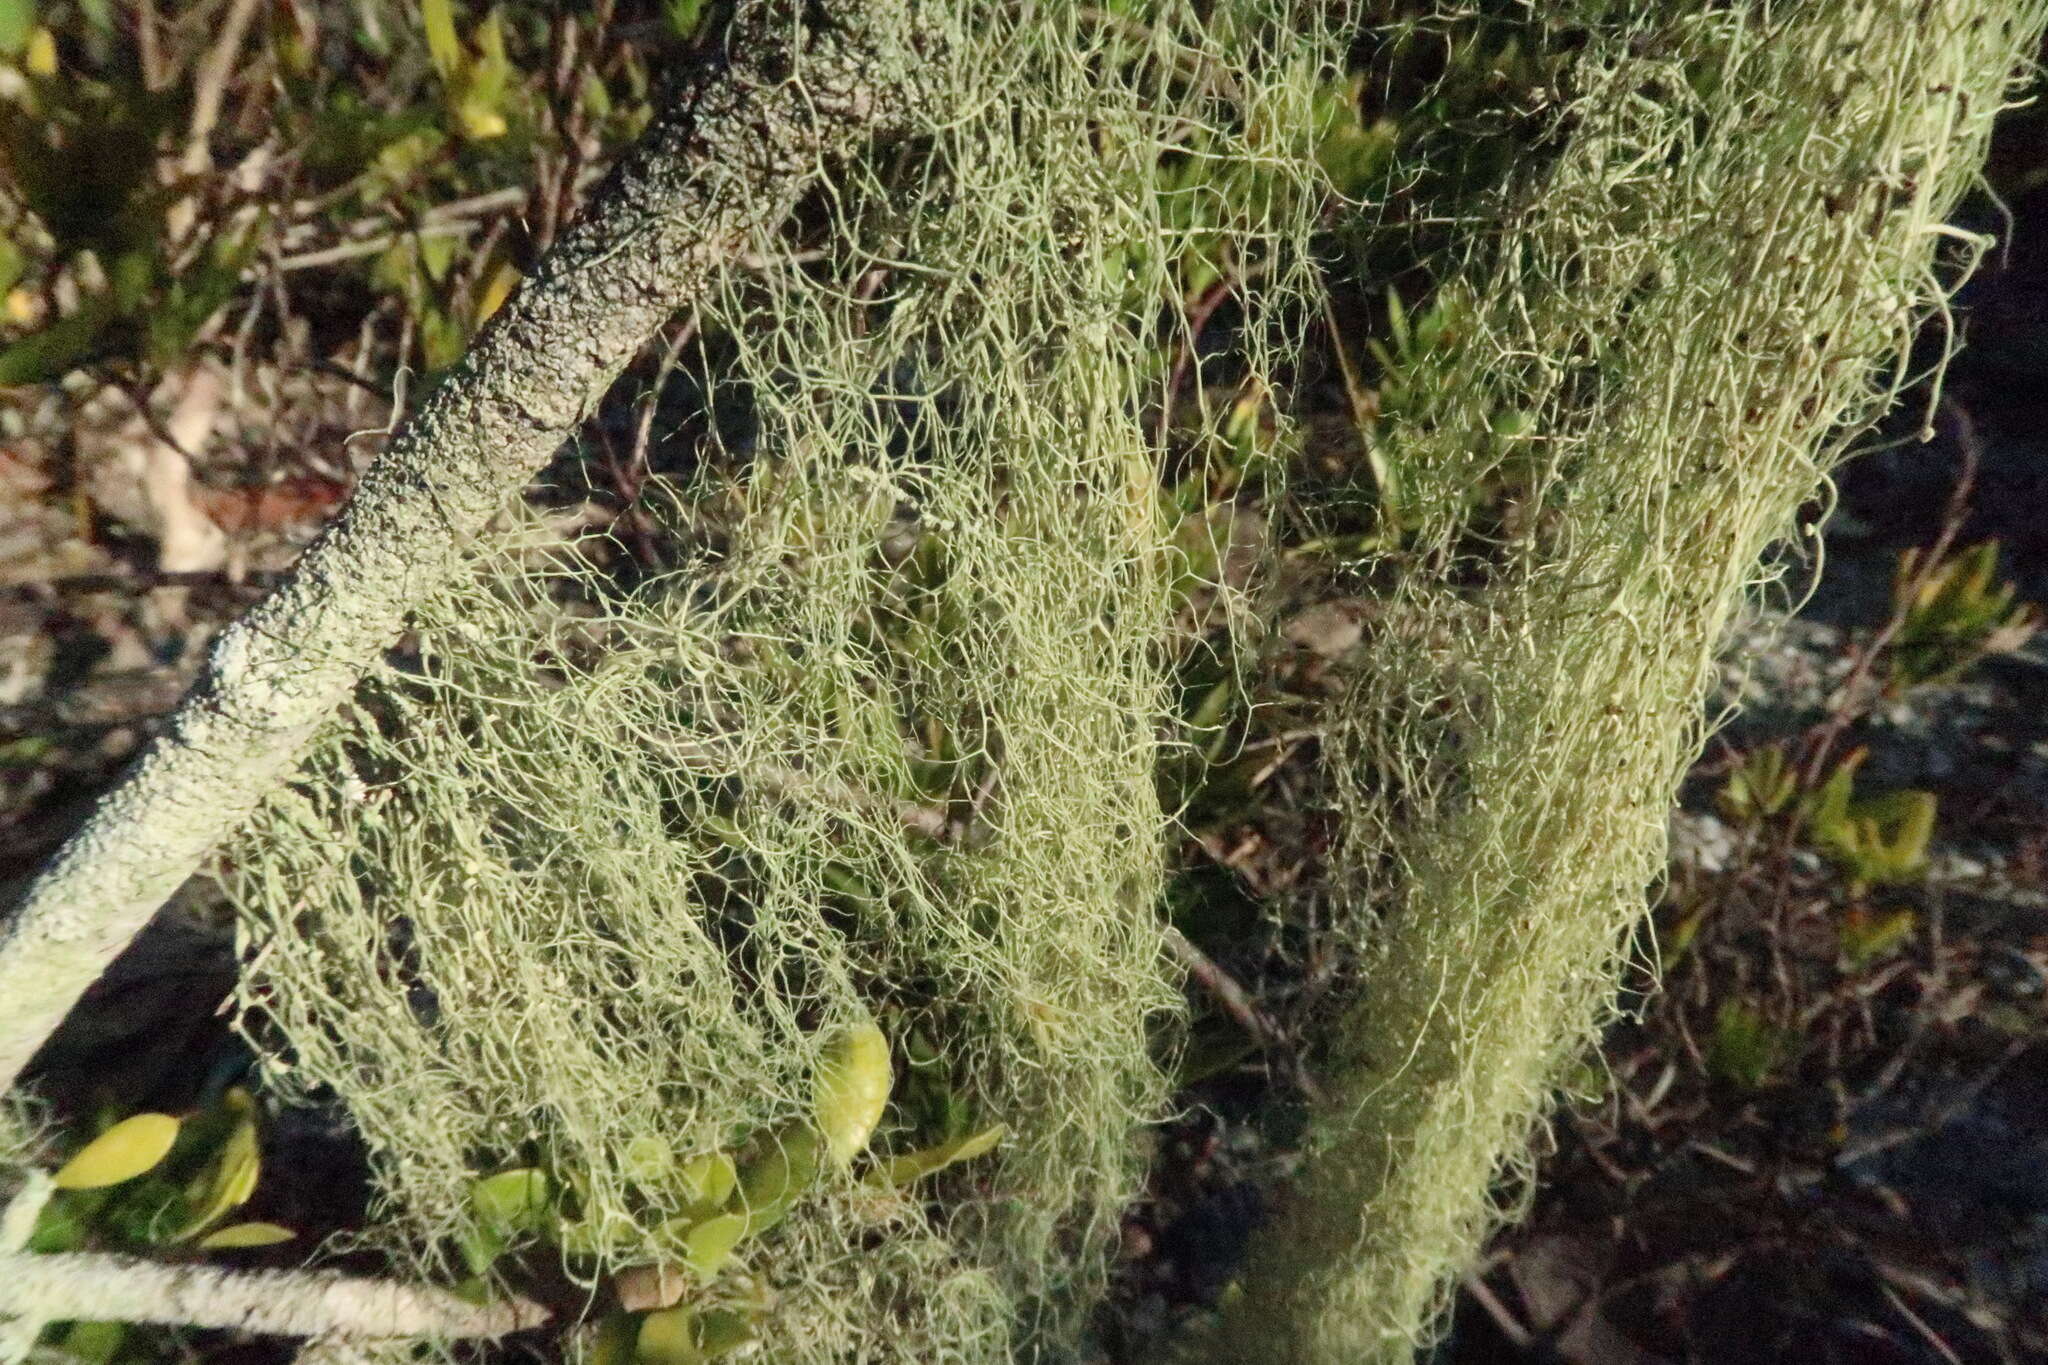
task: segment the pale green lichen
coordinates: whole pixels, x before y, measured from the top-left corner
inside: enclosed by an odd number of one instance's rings
[[[580,1276],[677,1256],[663,1225],[690,1208],[689,1183],[646,1161],[650,1137],[687,1159],[804,1121],[830,1028],[867,1010],[902,1050],[916,1042],[966,1129],[1007,1125],[996,1151],[935,1178],[942,1202],[878,1193],[836,1166],[700,1300],[751,1296],[773,1360],[988,1360],[1064,1336],[1103,1279],[1111,1234],[1140,1174],[1136,1131],[1166,1099],[1147,1030],[1179,1007],[1159,957],[1163,819],[1154,787],[1168,563],[1143,410],[1159,390],[1153,322],[1192,246],[1264,262],[1247,304],[1275,310],[1301,292],[1320,189],[1308,108],[1342,50],[1314,5],[1156,6],[1118,20],[1074,7],[928,6],[951,30],[928,119],[870,160],[844,163],[814,202],[822,260],[764,238],[703,305],[712,425],[692,479],[653,485],[640,507],[670,569],[629,582],[603,568],[605,544],[565,546],[522,520],[479,550],[477,580],[418,612],[416,651],[373,674],[294,781],[238,844],[231,879],[250,947],[243,997],[281,1038],[274,1079],[334,1089],[371,1145],[383,1200],[376,1240],[446,1277],[479,1231],[466,1196],[476,1175],[500,1167],[545,1167],[577,1217]],[[1174,142],[1264,185],[1257,202],[1177,203],[1156,191],[1162,153]]]

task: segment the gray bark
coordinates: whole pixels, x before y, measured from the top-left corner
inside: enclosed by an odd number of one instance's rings
[[[0,1311],[55,1321],[89,1320],[223,1328],[284,1335],[377,1340],[398,1336],[492,1338],[543,1324],[549,1316],[543,1308],[522,1299],[477,1305],[448,1292],[326,1272],[292,1271],[233,1272],[206,1265],[166,1265],[118,1255],[0,1253]]]
[[[753,234],[784,219],[826,161],[915,108],[921,32],[910,0],[840,4],[831,31],[799,31],[792,16],[807,7],[773,0],[750,8],[731,41],[732,64],[692,86],[597,191],[590,209],[549,252],[367,474],[345,515],[307,551],[291,579],[218,639],[205,675],[172,716],[168,729],[40,875],[0,934],[0,1092],[8,1088],[83,992],[220,841],[287,775],[296,757],[371,662],[399,636],[408,608],[464,570],[464,546],[567,438],[655,328],[696,295]]]

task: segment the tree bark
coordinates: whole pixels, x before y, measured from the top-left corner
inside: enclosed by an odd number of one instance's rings
[[[931,39],[913,20],[914,0],[842,4],[829,29],[801,27],[812,7],[789,0],[765,0],[746,9],[730,38],[731,61],[693,85],[597,190],[590,208],[547,254],[366,475],[346,514],[307,551],[291,578],[218,639],[204,675],[172,716],[167,730],[38,877],[0,933],[0,1092],[10,1087],[74,1003],[210,851],[254,810],[367,668],[398,636],[409,608],[463,571],[466,544],[569,436],[656,327],[702,290],[753,234],[784,219],[827,160],[915,110],[918,71]]]
[[[550,1315],[523,1298],[480,1305],[441,1290],[324,1272],[298,1271],[230,1271],[207,1265],[166,1265],[119,1255],[0,1253],[0,1311],[55,1321],[90,1320],[232,1329],[284,1335],[379,1341],[394,1337],[495,1337],[541,1325]]]

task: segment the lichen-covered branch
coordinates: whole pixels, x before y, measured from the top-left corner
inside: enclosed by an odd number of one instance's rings
[[[1659,870],[1674,790],[1702,744],[1703,697],[1721,635],[1775,542],[1853,438],[1896,396],[1915,326],[1941,299],[1935,249],[1949,211],[1977,171],[2009,78],[2042,37],[2042,0],[1839,0],[1800,6],[1692,1],[1662,6],[1545,6],[1530,36],[1569,60],[1555,83],[1554,151],[1523,158],[1522,182],[1439,273],[1439,299],[1470,302],[1456,341],[1404,363],[1402,407],[1376,433],[1413,503],[1327,747],[1346,826],[1339,884],[1357,888],[1362,991],[1321,1066],[1331,1098],[1315,1112],[1304,1174],[1259,1242],[1214,1357],[1354,1365],[1406,1362],[1439,1322],[1458,1272],[1527,1184],[1531,1129],[1613,1005],[1621,957]],[[1509,490],[1488,521],[1486,484]],[[1492,446],[1473,433],[1524,432]]]
[[[549,1316],[545,1309],[522,1298],[480,1305],[441,1290],[325,1272],[231,1271],[204,1265],[167,1265],[123,1256],[89,1253],[54,1254],[0,1253],[0,1313],[37,1317],[46,1321],[91,1320],[223,1328],[280,1335],[378,1340],[394,1337],[492,1338],[541,1325]]]
[[[577,426],[650,333],[762,229],[782,221],[831,156],[914,111],[919,35],[907,0],[835,5],[831,28],[803,29],[806,6],[772,2],[749,6],[730,42],[731,62],[697,82],[598,190],[588,212],[545,257],[368,473],[346,514],[306,553],[293,577],[218,640],[207,671],[159,739],[38,878],[0,934],[0,1088],[9,1087],[76,1000],[203,859],[272,789],[369,663],[395,640],[410,606],[463,571],[466,544]]]

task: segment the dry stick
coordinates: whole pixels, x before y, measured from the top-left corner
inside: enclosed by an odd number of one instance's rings
[[[53,1180],[45,1171],[29,1165],[20,1171],[21,1184],[0,1213],[0,1254],[15,1254],[27,1246],[41,1213],[54,1192]],[[0,1315],[0,1365],[19,1365],[29,1354],[50,1320],[43,1312],[30,1312],[19,1316]]]
[[[479,1305],[446,1291],[325,1272],[303,1271],[227,1271],[215,1266],[159,1264],[131,1257],[94,1253],[0,1253],[0,1312],[39,1314],[52,1321],[91,1320],[235,1329],[276,1334],[381,1339],[394,1336],[495,1337],[541,1325],[550,1314],[524,1298]]]
[[[209,139],[218,121],[227,84],[234,73],[239,52],[259,5],[259,0],[231,0],[217,38],[201,62],[195,77],[192,109],[185,147],[177,168],[181,178],[194,183],[212,170]],[[165,219],[167,238],[174,243],[184,239],[196,220],[199,196],[196,190],[172,206]]]
[[[907,0],[847,4],[831,30],[799,30],[793,0],[753,7],[731,37],[732,64],[701,79],[610,174],[587,213],[562,236],[367,474],[345,515],[308,550],[289,581],[218,638],[205,673],[153,746],[37,879],[0,937],[0,1089],[9,1088],[76,1001],[218,842],[235,830],[276,785],[363,672],[397,638],[410,608],[465,573],[465,547],[583,420],[647,337],[761,232],[785,219],[827,158],[916,112],[917,72],[935,41],[911,23]]]

